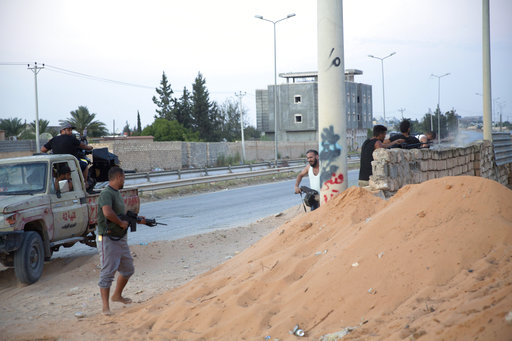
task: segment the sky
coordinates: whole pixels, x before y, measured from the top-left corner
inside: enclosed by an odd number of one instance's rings
[[[181,1],[171,0],[119,1],[91,0],[85,1],[63,0],[0,0],[0,118],[18,117],[29,122],[35,119],[34,73],[25,64],[48,65],[37,74],[39,118],[49,120],[51,125],[56,125],[80,106],[85,106],[112,130],[121,131],[127,121],[133,128],[139,110],[143,127],[153,122],[156,108],[152,99],[165,71],[177,98],[185,86],[190,90],[199,71],[203,74],[212,100],[221,104],[228,99],[237,100],[235,93],[245,92],[242,102],[248,113],[248,123],[256,125],[255,90],[267,88],[274,81],[273,24],[254,18],[258,14],[271,20],[278,20],[292,13],[297,15],[277,24],[277,72],[317,71],[317,0],[195,0]],[[364,75],[356,76],[356,81],[373,85],[373,115],[378,118],[383,113],[381,63],[367,55],[383,57],[393,52],[397,53],[384,61],[386,117],[402,117],[398,109],[405,108],[404,117],[418,119],[437,105],[438,81],[431,74],[451,74],[441,79],[440,107],[444,112],[453,108],[462,116],[482,115],[482,81],[482,0],[344,0],[343,4],[345,69],[361,69]],[[492,91],[496,112],[502,112],[504,120],[512,118],[512,0],[490,0]],[[83,76],[70,75],[62,69],[117,82],[100,81]]]

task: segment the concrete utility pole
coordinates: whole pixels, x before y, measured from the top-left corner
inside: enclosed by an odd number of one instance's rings
[[[491,68],[490,45],[490,23],[489,0],[482,0],[482,40],[483,74],[483,136],[484,140],[492,141],[492,103],[491,80]]]
[[[40,70],[44,69],[44,64],[43,62],[42,67],[38,67],[37,62],[34,62],[34,66],[32,68],[29,63],[27,66],[29,70],[33,71],[34,75],[35,87],[35,111],[36,115],[35,124],[36,133],[35,131],[36,139],[36,152],[40,152],[39,128],[39,124],[38,103],[38,94],[37,75]]]
[[[403,113],[404,113],[406,109],[405,108],[401,108],[397,110],[401,112],[401,117],[403,121],[404,117]]]
[[[242,99],[244,95],[245,97],[246,93],[246,92],[239,91],[239,94],[235,93],[235,97],[236,95],[239,99],[240,122],[241,127],[241,131],[242,151],[242,163],[245,163],[246,157],[245,151],[244,134],[243,116]]]
[[[344,66],[343,17],[343,0],[317,0],[318,50],[318,115],[320,170],[321,198],[322,205],[347,188],[347,152],[346,129],[346,96]]]
[[[392,53],[384,57],[377,57],[373,55],[368,55],[368,57],[380,60],[381,62],[382,79],[383,95],[383,112],[384,122],[386,123],[385,104],[385,100],[384,73],[384,60],[396,54],[396,52],[392,52]]]
[[[295,16],[297,14],[291,13],[284,18],[274,21],[267,19],[260,15],[255,15],[255,18],[269,22],[273,24],[274,42],[274,101],[274,125],[275,157],[275,167],[278,168],[278,140],[277,136],[278,132],[278,125],[277,108],[278,102],[277,97],[278,99],[277,78],[277,70],[276,47],[276,25],[277,23]]]

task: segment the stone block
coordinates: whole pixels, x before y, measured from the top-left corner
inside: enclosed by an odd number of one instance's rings
[[[372,176],[370,176],[369,182],[369,186],[374,190],[381,190],[386,191],[390,190],[389,181],[391,179],[381,179],[375,178]]]
[[[411,155],[411,159],[409,160],[422,160],[423,158],[423,154],[421,149],[413,149],[411,150],[410,151]]]
[[[388,162],[392,162],[391,161],[390,151],[386,149],[382,148],[380,148],[375,150],[374,149],[373,156],[374,160],[379,160]]]
[[[428,172],[421,172],[420,177],[421,182],[423,182],[428,181]]]
[[[379,162],[372,161],[372,174],[376,176],[384,177],[388,177],[388,164],[383,163]]]

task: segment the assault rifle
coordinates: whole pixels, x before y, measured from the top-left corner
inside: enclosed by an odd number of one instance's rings
[[[142,218],[132,211],[126,211],[128,212],[124,215],[118,215],[121,220],[127,221],[131,232],[135,232],[136,230],[136,225],[142,221]],[[157,225],[163,225],[167,226],[167,224],[155,221],[157,219],[145,218],[146,224],[148,226],[153,227]]]
[[[314,203],[319,202],[320,197],[318,192],[306,186],[301,186],[300,189],[302,193],[305,193],[304,202],[305,206],[311,207]]]

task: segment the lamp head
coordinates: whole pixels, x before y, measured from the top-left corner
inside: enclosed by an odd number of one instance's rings
[[[255,18],[262,19],[263,19],[263,16],[259,15],[255,15]]]
[[[287,17],[288,18],[290,18],[296,16],[296,14],[294,13],[290,13],[292,14],[288,14]]]

